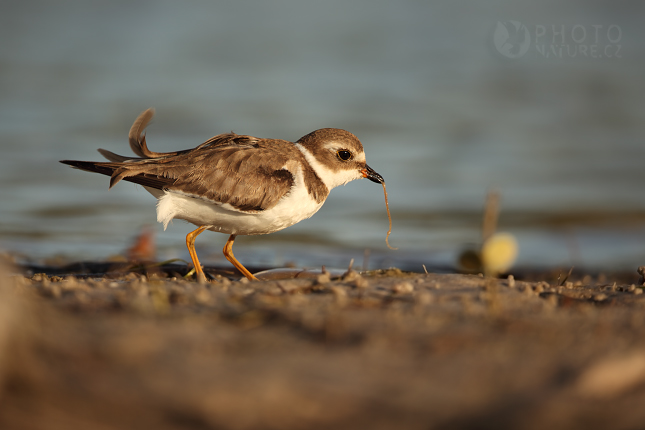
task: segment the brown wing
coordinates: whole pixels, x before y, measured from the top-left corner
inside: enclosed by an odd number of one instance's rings
[[[302,155],[292,143],[287,141],[262,139],[229,133],[216,136],[194,149],[170,153],[153,153],[157,158],[147,158],[122,162],[94,162],[62,161],[75,167],[111,176],[110,188],[121,180],[129,181],[153,188],[174,190],[207,199],[221,204],[227,203],[240,210],[249,211],[261,211],[273,207],[283,196],[289,192],[294,183],[294,169],[287,167],[302,159]]]

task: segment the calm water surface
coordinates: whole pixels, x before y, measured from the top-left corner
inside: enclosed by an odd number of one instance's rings
[[[0,6],[0,149],[0,247],[30,260],[61,256],[72,259],[100,259],[123,251],[144,224],[156,226],[160,258],[188,258],[183,239],[193,226],[176,220],[165,233],[156,222],[153,197],[134,184],[121,183],[109,192],[107,177],[76,171],[57,163],[61,159],[100,160],[96,147],[128,154],[127,131],[140,111],[155,106],[157,115],[147,134],[151,150],[168,151],[193,147],[216,134],[229,132],[295,140],[316,128],[341,127],[358,134],[366,149],[368,163],[387,180],[394,225],[391,242],[399,251],[387,250],[384,240],[387,224],[381,187],[368,181],[356,181],[335,190],[316,216],[274,235],[238,238],[235,255],[247,263],[345,266],[351,257],[362,265],[365,248],[370,250],[369,267],[398,266],[420,270],[421,265],[450,265],[461,248],[478,241],[482,205],[488,189],[497,189],[502,195],[501,229],[514,233],[521,244],[520,264],[632,268],[645,263],[645,104],[643,6],[633,1],[609,9],[604,2],[499,2],[487,1],[453,2],[299,2],[287,0],[273,3],[255,1],[224,4],[208,2],[17,2]],[[197,242],[206,264],[220,263],[225,236],[206,232]],[[541,50],[563,48],[578,55],[546,56]],[[581,46],[591,51],[593,45],[609,56],[582,56]],[[515,36],[509,19],[522,25]],[[518,58],[507,57],[524,48],[528,51]]]

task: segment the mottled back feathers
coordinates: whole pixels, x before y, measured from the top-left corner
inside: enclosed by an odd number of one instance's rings
[[[150,109],[141,114],[130,129],[129,140],[132,150],[140,158],[121,156],[105,150],[99,150],[110,162],[61,161],[74,167],[111,176],[110,188],[122,180],[161,190],[170,190],[205,199],[221,204],[228,204],[241,211],[263,211],[271,208],[292,189],[300,168],[310,196],[318,202],[323,202],[330,192],[306,161],[302,153],[293,143],[284,140],[264,139],[230,133],[217,135],[193,149],[164,153],[149,151],[143,131],[155,112]]]

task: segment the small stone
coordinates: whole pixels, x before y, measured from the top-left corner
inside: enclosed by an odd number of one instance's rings
[[[319,284],[326,284],[330,282],[331,280],[330,276],[328,272],[324,272],[316,276],[316,282]]]
[[[534,290],[538,294],[543,292],[544,290],[544,288],[542,284],[541,283],[537,283],[539,284],[535,285]]]
[[[586,397],[594,397],[599,399],[616,397],[645,382],[645,352],[642,350],[634,350],[633,352],[624,354],[618,356],[608,357],[593,364],[583,371],[574,386],[579,395]]]
[[[607,295],[603,293],[600,293],[593,296],[593,299],[598,302],[601,302],[607,299],[608,297]]]
[[[346,281],[352,281],[360,277],[360,275],[359,273],[355,271],[350,269],[343,277],[343,280]]]
[[[139,278],[141,277],[137,274],[133,272],[131,272],[126,275],[125,275],[124,279],[128,281],[133,281],[141,279]]]
[[[362,277],[358,277],[354,282],[354,284],[355,288],[360,289],[365,289],[369,287],[369,283],[368,280]]]
[[[299,284],[290,280],[279,280],[281,281],[277,281],[276,285],[283,293],[288,294],[293,294],[293,293],[298,291],[300,288]]]
[[[47,279],[47,275],[44,273],[36,273],[38,274],[34,274],[31,278],[31,280],[38,282],[43,281],[43,279]]]
[[[643,294],[643,289],[641,288],[636,288],[633,292],[633,294],[637,295],[642,294]]]
[[[408,294],[413,292],[414,290],[414,286],[409,282],[403,281],[405,282],[400,282],[396,284],[392,287],[393,292],[399,294]]]
[[[515,279],[513,275],[509,274],[507,278],[507,281],[508,287],[513,288],[515,287]]]

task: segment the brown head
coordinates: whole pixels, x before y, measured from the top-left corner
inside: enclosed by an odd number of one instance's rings
[[[300,147],[305,149],[304,153],[309,163],[326,185],[330,189],[356,179],[366,178],[378,183],[383,183],[383,178],[367,165],[362,144],[355,135],[345,130],[332,128],[323,128],[308,134],[299,139],[297,143]]]

